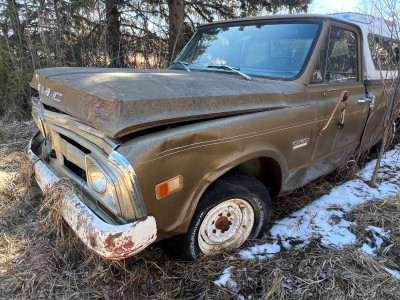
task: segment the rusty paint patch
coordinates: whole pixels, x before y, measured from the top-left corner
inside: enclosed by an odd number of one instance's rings
[[[134,250],[134,247],[135,245],[131,239],[131,238],[124,237],[126,241],[120,246],[113,249],[112,252],[117,255],[120,256],[124,253],[125,253],[127,249],[131,249]]]
[[[123,102],[120,98],[114,87],[107,85],[102,85],[101,92],[106,94],[108,96],[105,98],[113,99],[112,101],[108,101],[98,96],[91,94],[87,94],[83,96],[84,111],[87,116],[88,121],[96,121],[99,119],[105,121],[110,121],[115,119],[121,116],[123,111]]]
[[[109,121],[121,116],[123,103],[119,98],[115,98],[113,102],[106,101],[99,97],[92,95],[87,94],[84,98],[84,109],[86,114],[89,121],[95,121],[99,119],[105,121]]]
[[[129,240],[125,242],[123,246],[127,249],[128,248],[132,248],[136,245],[134,243],[131,239],[127,239]]]
[[[116,247],[115,240],[119,238],[122,234],[122,232],[114,234],[111,234],[105,239],[104,244],[105,248],[109,251],[111,251]]]

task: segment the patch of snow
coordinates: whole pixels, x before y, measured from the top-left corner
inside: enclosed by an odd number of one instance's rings
[[[293,288],[292,286],[285,283],[282,283],[282,286],[287,289],[290,290],[294,289]]]
[[[271,257],[276,253],[280,252],[281,248],[277,243],[277,241],[272,244],[264,243],[266,244],[256,245],[252,247],[248,250],[243,250],[239,252],[239,255],[243,258],[253,259],[257,256],[259,257],[265,255],[267,256],[265,257]]]
[[[370,247],[370,246],[364,243],[362,247],[361,246],[361,250],[372,256],[376,256],[375,251],[375,249]]]
[[[238,290],[238,286],[236,282],[235,281],[231,279],[231,269],[233,268],[231,265],[230,267],[226,268],[223,272],[219,279],[215,280],[214,283],[215,284],[218,286],[223,287],[225,287],[233,291],[237,291]]]
[[[382,228],[370,225],[366,228],[369,229],[375,232],[381,236],[388,238],[386,237],[388,237],[388,233],[390,233],[390,231],[387,232],[382,229]]]
[[[252,299],[252,296],[250,295],[246,296],[246,297],[242,295],[239,295],[237,299],[240,300]]]
[[[321,271],[319,276],[321,276],[319,277],[323,279],[326,278],[328,275],[329,277],[332,273],[332,269],[329,267],[327,271],[323,272],[324,271]]]
[[[390,268],[385,268],[386,271],[395,277],[399,280],[400,280],[400,272],[396,270],[388,269]]]
[[[366,229],[367,233],[366,235],[366,239],[367,243],[364,243],[360,250],[362,250],[367,253],[373,256],[376,256],[381,247],[384,245],[385,241],[383,237],[387,238],[388,237],[388,233],[384,231],[380,228],[373,226],[368,226]]]

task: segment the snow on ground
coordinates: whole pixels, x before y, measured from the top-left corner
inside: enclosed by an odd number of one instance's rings
[[[388,269],[390,268],[385,268],[386,271],[394,276],[399,280],[400,280],[400,272],[396,270]]]
[[[239,251],[239,255],[244,258],[253,259],[254,259],[256,254],[258,258],[262,258],[271,257],[276,253],[280,252],[281,248],[277,243],[277,241],[272,244],[264,243],[266,244],[256,245],[246,250]]]
[[[220,277],[220,278],[213,282],[217,285],[221,287],[226,287],[232,290],[233,291],[237,291],[237,284],[231,277],[231,271],[232,267],[229,267],[225,269]]]
[[[375,166],[376,160],[370,162],[357,174],[357,178],[344,183],[332,189],[330,193],[325,195],[286,218],[279,221],[270,229],[271,236],[275,241],[271,243],[258,244],[240,251],[239,255],[243,258],[250,259],[258,258],[263,259],[271,257],[282,250],[278,243],[280,239],[283,248],[289,249],[293,248],[298,249],[304,247],[314,238],[320,238],[321,242],[327,245],[339,247],[356,242],[356,236],[351,232],[355,224],[342,218],[345,213],[351,211],[354,206],[373,199],[382,199],[397,195],[400,191],[400,154],[398,150],[392,150],[384,154],[382,159],[377,182],[377,188],[371,188],[367,183],[371,178]],[[371,255],[375,255],[382,245],[387,234],[380,228],[369,226],[367,230],[367,244],[364,244],[361,250]],[[223,275],[213,283],[220,286],[237,288],[237,284],[230,278],[231,266],[223,271]],[[400,272],[386,268],[386,270],[400,280]]]
[[[369,227],[365,230],[367,231],[366,237],[367,243],[364,243],[360,250],[362,250],[367,253],[373,256],[376,256],[378,252],[382,247],[385,243],[385,238],[387,238],[389,233],[384,231],[380,228],[372,226],[367,226]],[[388,243],[387,240],[386,243]]]

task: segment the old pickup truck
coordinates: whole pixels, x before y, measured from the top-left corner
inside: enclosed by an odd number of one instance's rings
[[[286,194],[345,163],[352,155],[375,144],[382,138],[383,130],[382,120],[386,107],[382,78],[396,78],[399,43],[390,36],[390,23],[372,17],[348,13],[332,15],[299,15],[246,18],[201,25],[176,60],[165,70],[145,70],[90,68],[49,68],[36,71],[30,85],[38,90],[40,96],[32,98],[32,113],[39,130],[30,143],[28,152],[34,164],[36,180],[44,193],[52,193],[56,184],[63,186],[62,213],[64,219],[88,247],[105,258],[120,259],[133,255],[156,241],[168,239],[183,259],[195,259],[202,253],[207,254],[238,247],[248,238],[256,238],[266,232],[271,212],[271,196],[279,202],[279,196]]]

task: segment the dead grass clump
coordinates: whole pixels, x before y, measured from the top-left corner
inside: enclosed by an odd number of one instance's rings
[[[21,165],[20,178],[25,188],[27,194],[32,186],[33,187],[37,186],[34,177],[34,162],[29,157],[26,148],[24,154],[21,160]]]
[[[13,247],[15,239],[12,238],[14,232],[21,226],[25,226],[29,227],[30,216],[32,215],[32,207],[41,200],[37,197],[40,193],[39,188],[27,189],[27,180],[24,175],[28,173],[22,165],[24,159],[24,155],[23,151],[29,139],[25,138],[28,132],[34,132],[34,129],[27,125],[15,122],[8,124],[0,121],[0,127],[3,129],[0,137],[0,227],[0,235],[5,234],[1,237],[3,243],[0,247],[0,255],[4,250],[9,256],[10,251]],[[5,255],[0,262],[4,262]],[[18,134],[18,130],[23,132]]]
[[[284,279],[282,275],[282,271],[278,268],[277,268],[272,271],[271,277],[272,275],[272,281],[271,288],[268,292],[265,297],[265,299],[272,299],[283,300],[287,297],[285,289],[283,285],[285,280]]]
[[[19,145],[18,150],[22,150],[25,146],[27,141],[31,139],[32,137],[38,130],[34,121],[32,120],[28,122],[14,121],[8,121],[0,119],[0,129],[1,127],[0,136],[0,140],[3,144],[1,145],[5,146],[6,145],[14,147]]]
[[[58,252],[62,253],[63,258],[68,258],[73,261],[78,261],[81,263],[89,263],[94,257],[87,247],[85,246],[62,218],[63,210],[62,204],[69,190],[73,190],[72,184],[65,180],[62,180],[53,185],[50,189],[45,191],[40,205],[37,207],[38,211],[38,217],[35,234],[40,235],[44,234],[48,237],[52,247]]]
[[[62,216],[62,202],[65,196],[65,182],[58,182],[52,186],[51,190],[45,191],[43,199],[40,206],[39,211],[40,220],[38,224],[39,228],[45,230],[52,229],[56,228],[58,238],[63,239],[63,235],[62,224],[63,221]]]
[[[377,257],[381,264],[389,268],[400,272],[400,194],[399,196],[382,200],[369,201],[353,210],[348,216],[348,218],[354,220],[357,224],[357,230],[358,244],[359,246],[365,243],[370,243],[367,239],[368,230],[368,226],[374,226],[383,230],[387,235],[383,239],[384,241],[381,247],[377,252]]]
[[[30,181],[27,179],[32,177],[32,169],[27,162],[26,156],[23,152],[27,145],[29,140],[37,130],[33,123],[15,122],[7,123],[1,120],[0,121],[0,128],[2,128],[0,135],[0,195],[7,199],[15,199],[19,198],[21,191],[25,192],[27,190],[25,184]],[[23,184],[19,184],[21,180]]]

